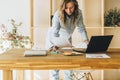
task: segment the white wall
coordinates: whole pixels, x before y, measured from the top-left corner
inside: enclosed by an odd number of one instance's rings
[[[110,9],[112,9],[116,7],[116,8],[120,9],[120,0],[105,0],[105,11],[106,11]],[[112,5],[112,6],[111,7],[111,5]]]
[[[50,0],[43,0],[45,1],[41,0],[34,0],[34,27],[39,27],[48,26],[49,27],[50,13]]]
[[[29,35],[30,33],[30,28],[29,30],[30,24],[30,0],[0,0],[0,24],[3,24],[7,26],[8,28],[10,25],[10,21],[8,20],[13,19],[14,19],[18,22],[22,22],[23,24],[21,28],[21,29],[24,28],[22,31],[23,34],[24,32],[24,35]]]

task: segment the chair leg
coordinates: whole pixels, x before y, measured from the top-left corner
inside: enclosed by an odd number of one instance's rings
[[[82,80],[84,77],[84,80],[93,80],[93,78],[90,72],[82,74],[78,73],[75,73],[75,72],[71,75],[73,76],[73,80]]]
[[[89,75],[91,79],[92,80],[93,80],[93,78],[90,72],[89,71]]]
[[[85,72],[85,76],[86,80],[93,80],[93,78],[90,72],[86,73]]]

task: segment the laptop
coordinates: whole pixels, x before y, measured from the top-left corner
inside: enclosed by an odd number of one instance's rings
[[[108,48],[113,37],[113,35],[105,35],[103,36],[91,36],[90,42],[89,43],[86,49],[77,48],[73,48],[73,51],[87,53],[91,53],[102,52],[106,52]]]

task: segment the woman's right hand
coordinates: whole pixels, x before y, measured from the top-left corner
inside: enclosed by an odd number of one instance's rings
[[[49,50],[49,52],[53,51],[57,51],[59,48],[60,47],[53,45],[55,46],[52,46]]]

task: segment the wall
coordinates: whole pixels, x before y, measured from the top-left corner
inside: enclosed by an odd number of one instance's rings
[[[115,8],[116,7],[120,9],[120,0],[105,0],[105,9],[106,11],[112,8]],[[112,5],[112,6],[111,7],[111,5]]]
[[[120,80],[120,70],[105,70],[104,75],[104,80]]]
[[[46,27],[44,26],[49,27],[50,13],[50,3],[49,5],[50,1],[51,0],[43,0],[45,1],[41,0],[34,0],[34,27],[44,27],[42,26]]]
[[[25,35],[30,35],[30,28],[29,30],[30,26],[30,0],[0,0],[0,24],[3,24],[9,28],[10,25],[11,27],[10,23],[10,19],[13,19],[17,21],[15,22],[22,22],[23,24],[21,28],[21,33],[23,33]]]

